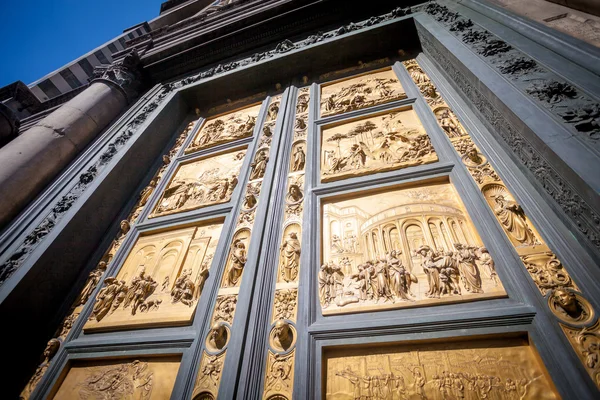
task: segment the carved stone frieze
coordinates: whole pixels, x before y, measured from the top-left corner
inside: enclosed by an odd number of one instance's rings
[[[546,82],[534,83],[527,88],[526,92],[540,100],[552,104],[558,103],[564,100],[575,98],[577,95],[577,90],[570,84],[563,82],[552,81],[550,82]]]
[[[497,110],[483,94],[468,82],[466,78],[442,52],[434,44],[428,33],[418,28],[419,36],[423,45],[424,50],[442,65],[449,76],[458,87],[475,106],[512,151],[515,156],[531,171],[545,190],[558,204],[568,217],[572,219],[583,235],[596,247],[600,249],[600,216],[585,201],[570,184],[551,165],[505,118],[501,112]]]
[[[499,66],[500,71],[504,74],[518,76],[532,72],[538,66],[535,61],[524,57],[518,57],[518,58],[507,60],[503,62],[501,66]]]
[[[577,89],[553,72],[547,69],[480,26],[475,26],[472,21],[449,9],[433,2],[426,7],[426,12],[443,25],[463,42],[469,46],[502,74],[510,80],[523,92],[538,100],[542,106],[564,120],[567,128],[572,130],[579,137],[599,150],[600,128],[598,110],[600,104],[582,91]],[[596,110],[595,114],[588,111]]]

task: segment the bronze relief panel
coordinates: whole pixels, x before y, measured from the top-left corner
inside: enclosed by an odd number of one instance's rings
[[[169,399],[174,385],[181,358],[173,356],[136,359],[91,361],[75,362],[69,369],[59,387],[55,388],[50,398],[55,399],[123,399],[160,400]]]
[[[238,178],[246,150],[236,150],[184,163],[178,167],[173,177],[167,186],[150,217],[162,216],[196,209],[229,201],[238,182]]]
[[[438,158],[429,138],[416,114],[412,108],[405,108],[381,114],[364,117],[348,122],[326,126],[322,128],[321,149],[321,181],[326,182],[366,175],[436,162]]]
[[[386,103],[407,98],[406,94],[400,83],[391,69],[370,73],[341,80],[332,82],[321,86],[321,98],[320,113],[322,117],[333,115]],[[299,100],[299,105],[302,106],[303,102]]]
[[[427,399],[431,400],[454,399],[560,399],[536,352],[525,339],[515,338],[498,339],[481,339],[455,342],[381,346],[376,348],[330,350],[326,353],[324,395],[325,399]]]
[[[185,151],[185,155],[191,153],[212,147],[217,145],[252,136],[259,112],[262,104],[260,103],[225,114],[212,117],[205,120],[201,128]],[[273,113],[269,109],[269,116]]]
[[[114,277],[105,278],[103,287],[96,297],[92,314],[84,327],[85,332],[160,326],[189,324],[206,281],[222,228],[222,222],[176,229],[140,237],[133,247],[118,274]]]
[[[437,183],[370,194],[358,194],[354,197],[331,201],[323,205],[322,246],[322,265],[318,271],[319,291],[323,315],[422,306],[503,297],[507,295],[497,275],[494,261],[482,242],[452,185],[448,183]]]

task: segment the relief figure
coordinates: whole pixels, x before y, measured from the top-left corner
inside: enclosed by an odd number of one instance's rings
[[[494,197],[495,205],[494,212],[502,225],[509,233],[509,234],[519,242],[525,245],[534,245],[539,243],[535,237],[533,232],[527,223],[525,215],[521,207],[514,201],[507,199],[502,195],[498,195]]]
[[[250,180],[253,180],[263,178],[266,171],[267,165],[269,158],[265,151],[260,151],[257,155],[254,161],[251,165],[252,170],[250,176]]]
[[[236,239],[233,244],[233,249],[230,258],[231,263],[226,278],[225,285],[229,287],[238,285],[243,272],[243,270],[247,261],[247,256],[246,247],[241,239]]]
[[[295,281],[297,277],[300,258],[301,247],[300,242],[297,237],[297,232],[291,232],[286,240],[284,240],[281,246],[281,255],[282,259],[281,266],[281,278],[286,282]]]
[[[292,172],[302,171],[304,169],[305,165],[306,156],[304,150],[302,146],[297,146],[293,155],[292,168]]]

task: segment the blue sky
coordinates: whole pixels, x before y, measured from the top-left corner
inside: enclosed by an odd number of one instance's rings
[[[0,6],[0,88],[17,80],[21,80],[26,84],[33,82],[122,33],[124,29],[158,16],[161,4],[164,0],[2,0]]]

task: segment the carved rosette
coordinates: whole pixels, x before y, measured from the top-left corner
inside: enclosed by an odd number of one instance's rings
[[[259,205],[262,183],[269,155],[275,125],[279,112],[279,105],[281,101],[281,94],[270,99],[269,103],[262,107],[266,107],[266,121],[256,121],[261,124],[258,137],[256,137],[256,148],[250,174],[244,190],[235,232],[233,236],[211,319],[211,326],[205,339],[203,354],[194,388],[194,396],[205,394],[217,399],[223,366],[227,351],[227,345],[234,329],[234,317],[239,292],[247,259],[247,252],[251,242],[253,225],[255,220],[256,211]]]
[[[560,326],[596,384],[600,389],[600,343],[599,339],[600,320],[596,320],[595,312],[591,304],[584,296],[556,255],[548,248],[523,210],[513,199],[511,194],[484,155],[477,147],[447,104],[443,102],[443,106],[448,110],[448,114],[460,128],[461,135],[453,136],[451,131],[445,128],[438,117],[438,122],[451,141],[455,149],[471,175],[481,189],[504,231],[519,254],[525,268],[547,302],[549,308],[559,322]],[[402,63],[411,72],[411,77],[425,98],[431,97],[434,90],[436,98],[442,98],[433,84],[415,60],[409,60]],[[536,87],[530,93],[539,97],[553,94],[553,101],[559,102],[572,91],[562,85],[551,83],[550,85]],[[486,57],[502,53],[510,50],[497,41],[488,41],[480,47],[480,54]],[[457,19],[458,15],[436,4],[428,5],[428,12],[441,22],[448,23],[444,18]],[[463,41],[473,43],[484,41],[490,37],[489,33],[476,34],[476,31],[470,30],[463,36]],[[536,65],[522,61],[518,63],[523,68],[534,69]],[[438,106],[429,105],[433,112]],[[589,325],[595,321],[594,326]]]

